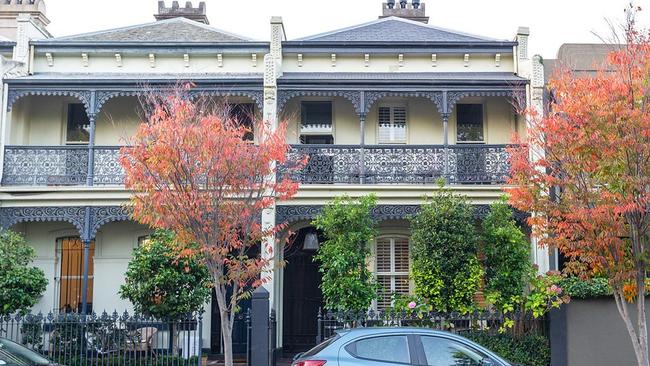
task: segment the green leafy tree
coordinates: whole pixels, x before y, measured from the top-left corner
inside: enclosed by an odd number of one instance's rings
[[[46,288],[48,282],[43,271],[38,268],[30,266],[30,264],[36,256],[35,250],[26,243],[25,239],[21,235],[9,230],[0,229],[0,316],[11,314],[16,312],[27,313],[39,300]]]
[[[415,285],[415,293],[428,300],[436,311],[456,311],[465,313],[474,309],[474,296],[479,286],[482,270],[477,257],[477,233],[474,225],[473,208],[464,197],[455,195],[443,189],[421,206],[420,212],[411,219],[412,243],[412,267],[411,276]]]
[[[513,304],[520,301],[533,268],[530,259],[530,246],[525,235],[514,220],[512,210],[503,199],[491,204],[491,210],[482,223],[481,240],[485,257],[485,290],[488,300],[501,311],[512,310]]]
[[[376,204],[376,197],[370,194],[355,201],[347,196],[337,197],[324,208],[322,213],[313,221],[313,225],[322,230],[327,239],[320,248],[314,259],[320,263],[319,269],[323,276],[321,286],[326,308],[333,311],[365,311],[370,307],[371,303],[377,296],[377,286],[367,265],[370,254],[370,246],[376,235],[375,223],[371,215],[371,210]]]
[[[136,312],[171,321],[180,319],[193,312],[199,311],[208,300],[211,294],[211,278],[206,265],[201,262],[201,255],[192,246],[178,243],[173,232],[160,230],[154,233],[151,238],[135,249],[133,257],[128,266],[125,284],[120,287],[120,296],[124,299],[128,299],[133,305]]]

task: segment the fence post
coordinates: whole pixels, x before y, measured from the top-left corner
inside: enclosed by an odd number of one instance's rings
[[[259,286],[252,294],[251,319],[251,341],[249,346],[251,350],[251,361],[249,366],[269,366],[269,339],[268,335],[269,323],[269,292],[263,286]]]
[[[317,335],[316,344],[320,344],[322,341],[322,322],[323,318],[322,313],[322,308],[319,308],[317,318]]]
[[[567,366],[568,364],[567,324],[567,305],[564,305],[558,309],[551,310],[549,314],[549,335],[551,351],[551,366]]]
[[[202,341],[203,343],[202,334],[203,329],[202,325],[203,315],[203,310],[201,310],[198,315],[198,357],[197,366],[201,366],[202,364],[202,357],[203,351],[202,353],[203,346]]]
[[[269,350],[270,358],[269,362],[270,362],[269,366],[275,366],[276,360],[276,348],[277,342],[276,335],[277,337],[276,318],[276,313],[275,309],[271,309],[270,318],[269,336],[270,344]]]

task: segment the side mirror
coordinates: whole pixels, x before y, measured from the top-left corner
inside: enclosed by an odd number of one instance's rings
[[[292,360],[294,361],[300,358],[304,353],[305,352],[302,352],[298,353],[294,356]]]

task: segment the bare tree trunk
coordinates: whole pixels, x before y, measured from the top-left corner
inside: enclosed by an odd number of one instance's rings
[[[230,319],[228,312],[224,311],[220,311],[221,323],[221,327],[222,337],[224,348],[224,366],[232,366],[233,364],[232,334],[232,327]]]
[[[628,312],[626,301],[621,290],[615,290],[614,295],[618,311],[624,322],[631,339],[637,361],[639,366],[650,366],[648,356],[647,331],[645,328],[644,331],[647,332],[643,335],[637,334],[637,329],[636,331]],[[642,317],[645,323],[645,315],[639,314],[639,323]],[[637,309],[643,308],[644,312],[645,305],[637,305]],[[637,299],[638,302],[645,302],[645,298]]]

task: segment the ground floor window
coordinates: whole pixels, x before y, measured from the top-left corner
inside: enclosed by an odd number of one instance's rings
[[[80,312],[82,308],[83,274],[83,243],[79,237],[67,237],[57,239],[56,246],[56,255],[57,265],[55,279],[55,293],[57,297],[58,310],[61,312]],[[94,277],[94,253],[95,243],[91,241],[89,255],[87,306],[88,311],[92,311],[92,305]]]
[[[379,291],[377,303],[377,309],[380,310],[391,306],[391,298],[393,294],[402,294],[407,295],[410,293],[409,270],[410,265],[409,256],[409,241],[407,237],[382,237],[376,240],[375,263],[375,269],[377,281],[379,285]]]

